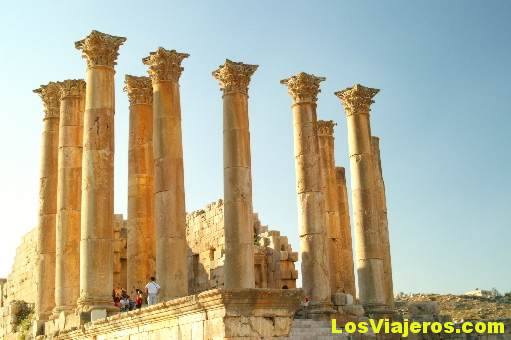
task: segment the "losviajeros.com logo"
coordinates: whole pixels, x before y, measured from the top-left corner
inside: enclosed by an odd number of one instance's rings
[[[402,321],[391,321],[388,319],[370,319],[366,321],[352,322],[347,322],[343,328],[338,328],[335,319],[332,319],[332,334],[339,334],[346,333],[350,334],[357,333],[364,334],[370,331],[375,334],[399,334],[403,337],[407,337],[410,333],[415,334],[468,334],[472,333],[483,334],[503,334],[505,330],[504,322],[466,322],[458,324],[452,322],[426,322],[410,321],[406,319]]]

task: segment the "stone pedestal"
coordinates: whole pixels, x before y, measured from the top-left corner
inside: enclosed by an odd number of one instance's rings
[[[317,95],[320,91],[319,84],[324,78],[308,74],[302,72],[280,82],[286,85],[293,100],[294,147],[298,204],[298,210],[301,258],[302,264],[302,286],[306,295],[310,300],[311,313],[315,308],[318,312],[331,310],[331,293],[328,256],[327,235],[325,224],[325,215],[324,196],[321,190],[320,163],[316,107]]]
[[[376,196],[375,200],[377,219],[380,231],[383,255],[384,288],[386,305],[392,308],[394,307],[394,297],[392,272],[389,234],[385,188],[382,172],[379,141],[379,137],[372,136],[371,141],[375,176]]]
[[[58,160],[59,128],[60,100],[59,85],[53,81],[33,91],[41,96],[44,107],[44,111],[41,156],[40,177],[38,237],[38,260],[36,281],[37,291],[35,304],[36,320],[46,320],[50,316],[55,305],[55,249],[56,235],[55,228],[56,224],[57,202]]]
[[[179,81],[182,71],[181,62],[190,55],[160,48],[143,59],[143,63],[149,66],[149,74],[152,80],[153,94],[153,133],[155,209],[156,249],[156,278],[161,287],[159,300],[164,301],[188,294],[188,280],[186,231],[185,222],[185,200],[180,100]]]
[[[153,103],[152,99],[153,93],[150,77],[138,77],[126,75],[125,82],[125,90],[128,94],[130,105],[129,141],[128,162],[128,217],[127,228],[128,232],[127,239],[127,286],[128,292],[132,292],[137,288],[143,290],[151,276],[155,276],[156,244],[154,221],[154,166],[152,137],[153,139]]]
[[[83,120],[86,84],[84,80],[66,80],[59,83],[61,103],[60,108],[58,171],[57,204],[56,245],[55,301],[54,317],[58,317],[61,312],[71,313],[76,307],[76,302],[79,297],[80,281],[80,225],[82,165],[82,148]]]
[[[327,232],[327,238],[329,257],[329,263],[330,285],[332,294],[345,292],[344,275],[341,260],[342,247],[341,232],[339,210],[339,200],[336,183],[334,149],[334,137],[333,135],[335,123],[332,121],[326,121],[318,120],[318,134],[320,155],[321,167],[321,189],[324,195],[325,203],[325,224]]]
[[[344,287],[346,293],[351,294],[351,296],[356,297],[356,289],[354,269],[352,238],[348,199],[345,172],[345,167],[335,167],[336,185],[336,189],[338,197],[341,239],[341,252],[339,255],[342,268]]]
[[[113,252],[112,241],[113,237],[114,133],[114,106],[115,102],[114,89],[114,68],[118,54],[118,48],[125,42],[125,38],[108,35],[97,31],[92,31],[90,35],[84,39],[75,43],[76,48],[82,51],[83,56],[87,62],[87,72],[86,79],[87,83],[84,120],[82,169],[81,230],[80,253],[80,297],[78,303],[80,310],[87,311],[93,309],[112,308],[113,270]]]
[[[224,219],[225,241],[225,263],[224,267],[225,279],[225,288],[255,288],[254,265],[254,245],[251,164],[250,139],[248,109],[248,87],[251,77],[258,66],[233,62],[227,59],[225,63],[212,73],[219,82],[223,93],[224,184]]]
[[[375,201],[374,169],[371,150],[371,134],[369,116],[370,106],[373,102],[372,98],[377,94],[379,90],[365,87],[357,84],[353,87],[334,93],[342,100],[347,116],[348,138],[351,172],[352,201],[354,214],[356,246],[358,262],[357,269],[358,273],[359,299],[368,313],[375,313],[385,308],[385,301],[382,248],[379,227],[375,217]]]

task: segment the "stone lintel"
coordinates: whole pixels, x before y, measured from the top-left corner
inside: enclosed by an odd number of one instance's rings
[[[118,51],[120,46],[126,41],[125,37],[114,36],[93,30],[87,37],[79,41],[75,42],[75,47],[82,51],[82,57],[87,60],[87,67],[101,66],[105,66],[113,68],[116,64],[116,60],[119,54]]]
[[[354,114],[369,114],[370,110],[370,105],[374,102],[373,98],[380,90],[378,89],[366,87],[359,84],[354,85],[354,86],[334,93],[341,101],[344,106],[346,112],[348,116]]]
[[[225,63],[216,70],[212,72],[214,78],[219,81],[221,89],[225,94],[233,93],[237,92],[248,95],[248,87],[252,76],[257,69],[258,65],[245,64],[241,62],[234,62],[228,59],[226,59]]]
[[[44,119],[51,118],[59,118],[60,112],[60,82],[49,82],[48,84],[42,85],[38,88],[32,91],[37,94],[42,98],[44,109],[45,114]]]
[[[152,82],[150,77],[126,75],[125,78],[125,85],[123,89],[128,95],[129,101],[131,105],[140,104],[152,104],[153,96]]]
[[[119,313],[109,317],[84,324],[80,329],[61,330],[55,339],[88,339],[95,336],[104,335],[114,336],[118,334],[129,335],[142,333],[149,330],[153,336],[159,334],[168,336],[188,327],[202,329],[204,334],[210,338],[255,337],[261,334],[265,334],[269,337],[276,336],[288,336],[294,314],[303,299],[303,291],[299,289],[253,289],[215,289],[192,295],[171,300],[137,310],[123,313]],[[252,327],[246,327],[246,320],[250,320]]]
[[[150,53],[150,55],[142,59],[142,62],[149,67],[148,73],[152,79],[153,82],[158,81],[171,81],[178,82],[182,72],[185,69],[181,66],[181,62],[190,55],[186,53],[180,53],[175,50],[167,50],[161,47],[160,47],[155,51]]]
[[[332,120],[326,121],[322,120],[318,120],[317,124],[318,128],[318,136],[323,136],[332,137],[334,133],[334,128],[337,124]]]
[[[297,74],[286,79],[281,80],[280,83],[286,85],[289,93],[292,97],[295,104],[306,103],[311,103],[315,104],[317,100],[317,95],[321,92],[320,87],[320,82],[327,79],[324,77],[319,77],[309,73],[301,72]]]

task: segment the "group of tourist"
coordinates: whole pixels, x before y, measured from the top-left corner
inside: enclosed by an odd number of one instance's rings
[[[156,282],[155,277],[151,277],[149,282],[145,285],[145,293],[141,290],[137,288],[133,289],[130,296],[125,289],[121,288],[114,288],[112,292],[112,296],[114,305],[119,308],[121,312],[125,312],[133,310],[142,308],[145,301],[149,306],[157,303],[157,297],[160,290],[160,286]]]

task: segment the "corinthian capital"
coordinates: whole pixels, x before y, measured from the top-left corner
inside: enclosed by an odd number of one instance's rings
[[[99,66],[105,66],[114,67],[116,64],[116,60],[119,54],[118,52],[119,48],[127,39],[123,37],[113,36],[93,30],[85,39],[75,42],[75,47],[82,51],[82,57],[86,59],[88,67]]]
[[[322,120],[318,120],[317,122],[318,132],[318,136],[325,136],[332,137],[334,132],[334,128],[337,124],[333,121],[332,120],[326,121]]]
[[[286,79],[280,81],[281,84],[287,85],[289,94],[291,95],[295,103],[304,103],[308,102],[312,103],[316,103],[318,93],[321,92],[320,87],[320,82],[327,79],[324,77],[319,77],[312,74],[308,74],[303,72],[301,72],[296,75]]]
[[[125,85],[124,90],[128,95],[129,101],[131,105],[138,104],[152,104],[153,92],[151,78],[147,77],[142,77],[129,75],[125,75]]]
[[[150,55],[142,60],[144,64],[149,66],[148,72],[153,81],[173,81],[178,82],[182,72],[185,68],[181,67],[181,62],[190,55],[186,53],[179,53],[174,50],[167,50],[161,47],[159,47],[155,52],[151,52]]]
[[[373,97],[380,91],[377,89],[365,87],[359,84],[354,85],[356,86],[339,91],[335,92],[335,95],[340,98],[341,101],[344,106],[347,115],[358,114],[369,114],[370,110],[370,106],[373,102],[374,104]]]
[[[51,118],[59,118],[60,108],[60,87],[59,83],[55,82],[51,82],[46,85],[42,85],[37,89],[33,90],[33,92],[38,94],[42,98],[43,104],[45,114],[44,119]]]
[[[58,83],[59,87],[59,92],[61,100],[67,97],[85,97],[86,83],[83,79],[69,79]]]
[[[225,63],[212,73],[214,78],[219,81],[221,89],[226,94],[235,92],[239,92],[244,94],[248,94],[248,86],[252,76],[257,69],[258,65],[245,64],[241,62],[234,62],[228,59],[226,59]]]

